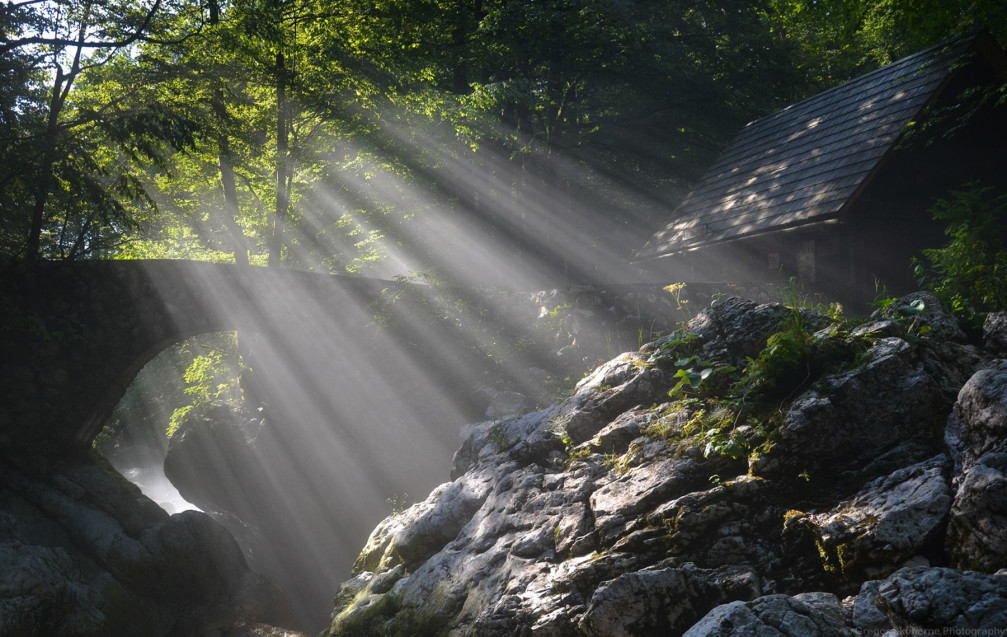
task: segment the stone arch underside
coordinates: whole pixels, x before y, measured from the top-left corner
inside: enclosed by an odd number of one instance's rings
[[[7,313],[0,349],[0,374],[4,405],[0,413],[0,441],[7,450],[57,452],[89,445],[137,373],[152,358],[174,343],[201,333],[229,330],[251,330],[283,333],[321,313],[347,330],[364,330],[370,318],[366,309],[389,283],[380,280],[189,261],[99,261],[67,263],[45,263],[0,271],[0,296]]]

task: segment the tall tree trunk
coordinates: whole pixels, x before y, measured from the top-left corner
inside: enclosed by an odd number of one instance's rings
[[[276,200],[273,231],[269,242],[268,259],[268,265],[272,267],[280,266],[283,233],[289,206],[288,177],[288,156],[289,150],[288,127],[288,115],[289,107],[286,94],[286,74],[284,54],[281,52],[276,55],[277,137],[276,174]]]
[[[235,263],[242,266],[249,266],[248,250],[244,233],[237,221],[240,214],[236,189],[235,176],[231,156],[229,137],[226,131],[226,109],[224,105],[223,92],[220,88],[215,88],[213,95],[212,109],[218,121],[218,162],[224,198],[224,210],[222,221],[230,240],[230,246],[234,254]],[[209,25],[219,24],[219,4],[212,0],[209,3]]]
[[[45,212],[53,181],[53,172],[57,157],[56,149],[59,133],[59,117],[74,81],[81,69],[81,58],[87,33],[86,29],[90,12],[90,3],[88,3],[80,20],[77,36],[76,51],[69,71],[64,73],[62,66],[57,62],[43,143],[42,158],[40,162],[30,229],[26,244],[26,260],[35,261],[41,257],[41,234]]]
[[[56,144],[58,133],[58,119],[62,104],[63,84],[64,80],[62,69],[57,69],[50,100],[46,131],[43,138],[42,154],[38,169],[30,229],[26,244],[26,260],[35,261],[41,258],[41,234],[44,221],[44,215],[50,193],[54,168],[56,159]]]
[[[244,233],[237,221],[239,211],[234,171],[230,159],[230,150],[229,139],[226,133],[221,133],[218,138],[218,159],[221,183],[224,196],[224,212],[222,220],[229,236],[236,264],[243,266],[249,266],[248,250]]]

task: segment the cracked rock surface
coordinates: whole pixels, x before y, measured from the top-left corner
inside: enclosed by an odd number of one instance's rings
[[[607,362],[585,378],[570,397],[541,411],[472,425],[456,456],[450,480],[421,502],[379,524],[357,560],[352,578],[338,591],[328,636],[407,634],[466,636],[548,636],[751,635],[852,636],[860,630],[1005,625],[1006,577],[992,574],[1007,566],[1003,534],[1006,460],[1002,405],[1007,404],[1007,364],[982,348],[967,344],[955,321],[931,299],[914,296],[898,303],[924,302],[927,316],[912,324],[885,315],[855,330],[805,311],[735,299],[718,302],[675,334]],[[800,364],[760,386],[776,371],[769,345],[797,343],[803,353]],[[748,359],[764,361],[757,377]]]

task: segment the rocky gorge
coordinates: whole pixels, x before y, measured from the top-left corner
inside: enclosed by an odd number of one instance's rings
[[[489,419],[466,427],[444,482],[422,500],[378,523],[339,590],[325,635],[539,635],[548,636],[933,634],[937,631],[992,635],[1007,625],[1007,385],[1007,314],[991,314],[981,335],[967,334],[932,294],[918,293],[893,301],[868,320],[856,322],[778,304],[731,298],[718,300],[678,330],[596,367],[562,400],[487,387],[478,398]],[[296,635],[286,627],[300,625],[283,593],[252,569],[262,569],[219,523],[200,511],[167,514],[91,450],[57,456],[5,453],[0,475],[0,635]],[[264,514],[220,501],[228,477],[257,492],[254,457],[241,458],[209,485],[185,478],[183,461],[207,465],[205,437],[217,443],[235,437],[227,422],[265,427],[220,408],[215,422],[178,441],[168,470],[180,487],[206,495],[206,502],[247,519]],[[588,289],[575,296],[535,299],[557,336],[558,358],[582,357],[568,342],[600,345],[606,331],[592,331],[612,303]],[[621,314],[672,314],[669,301],[654,295],[652,308]],[[568,318],[559,323],[544,310],[565,306]],[[640,325],[615,323],[604,328],[635,334]],[[261,527],[280,538],[284,527]]]
[[[990,314],[980,343],[971,343],[953,317],[927,292],[896,300],[866,322],[850,323],[811,312],[733,298],[720,301],[691,320],[682,330],[609,361],[580,381],[572,395],[540,411],[492,419],[472,426],[454,457],[452,477],[424,500],[387,518],[375,529],[336,598],[331,624],[323,635],[518,635],[614,637],[644,635],[785,635],[932,634],[943,629],[963,634],[996,634],[1007,626],[1007,371],[1007,314]]]

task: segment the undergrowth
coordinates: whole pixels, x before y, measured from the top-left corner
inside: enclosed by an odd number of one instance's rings
[[[649,358],[648,363],[670,366],[675,382],[668,395],[675,402],[646,428],[646,434],[670,441],[690,439],[702,444],[704,456],[721,455],[736,459],[747,458],[753,451],[767,451],[772,443],[782,421],[785,405],[823,376],[854,364],[871,343],[867,337],[851,337],[841,323],[834,324],[834,329],[814,332],[805,322],[800,310],[791,308],[758,356],[748,357],[741,367],[701,358],[701,340],[694,334],[683,334],[670,339]]]

